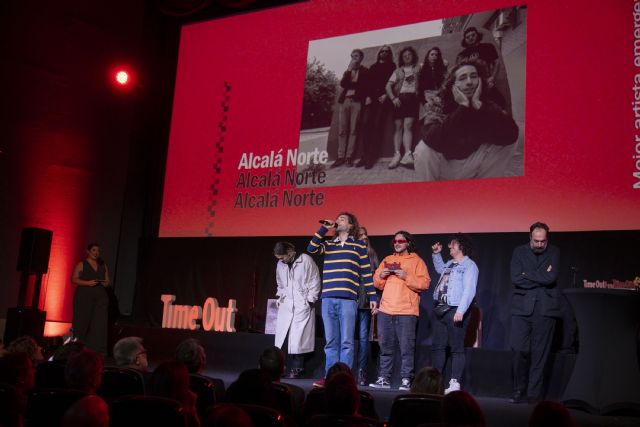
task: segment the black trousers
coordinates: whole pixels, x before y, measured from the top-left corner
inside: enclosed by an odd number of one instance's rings
[[[100,285],[94,286],[77,286],[73,302],[73,318],[72,325],[74,332],[74,336],[81,341],[89,348],[105,356],[107,355],[108,313],[109,300],[106,289]]]
[[[543,316],[540,310],[540,304],[536,300],[533,313],[527,316],[512,315],[512,320],[510,342],[512,361],[512,370],[514,391],[530,398],[539,399],[543,398],[545,370],[550,351],[555,325],[555,318]]]
[[[366,165],[373,165],[379,157],[381,149],[384,143],[384,127],[387,122],[385,118],[389,111],[387,102],[380,104],[377,99],[373,99],[371,104],[365,107],[364,118],[362,127],[364,136],[361,138],[362,148],[362,159]]]

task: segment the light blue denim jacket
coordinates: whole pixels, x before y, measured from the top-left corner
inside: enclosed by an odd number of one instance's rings
[[[475,297],[479,271],[477,265],[469,258],[466,255],[461,262],[455,267],[451,271],[448,283],[447,298],[448,305],[457,306],[457,312],[464,314]],[[440,253],[432,255],[435,268],[438,274],[442,274],[445,268],[449,267],[454,261],[450,260],[445,264]],[[434,289],[434,300],[437,300],[437,293]]]

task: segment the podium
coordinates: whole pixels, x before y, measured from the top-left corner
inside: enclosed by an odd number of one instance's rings
[[[640,292],[627,290],[607,289],[567,289],[563,290],[573,309],[578,327],[580,346],[573,372],[565,390],[562,399],[566,406],[602,415],[607,414],[640,413],[640,373],[637,342],[640,328]]]

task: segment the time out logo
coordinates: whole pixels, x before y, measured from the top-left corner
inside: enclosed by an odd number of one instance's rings
[[[202,325],[202,329],[206,331],[227,332],[236,332],[235,326],[235,318],[237,311],[235,299],[229,299],[227,307],[220,307],[216,298],[210,297],[206,299],[203,306],[177,305],[173,304],[176,298],[176,295],[164,294],[160,296],[163,305],[162,328],[180,329],[189,330],[198,330]],[[197,320],[201,320],[200,324]]]

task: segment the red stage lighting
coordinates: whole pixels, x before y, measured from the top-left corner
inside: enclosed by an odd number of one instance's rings
[[[123,86],[127,85],[130,81],[129,74],[126,70],[120,70],[116,72],[115,79],[117,83]]]

